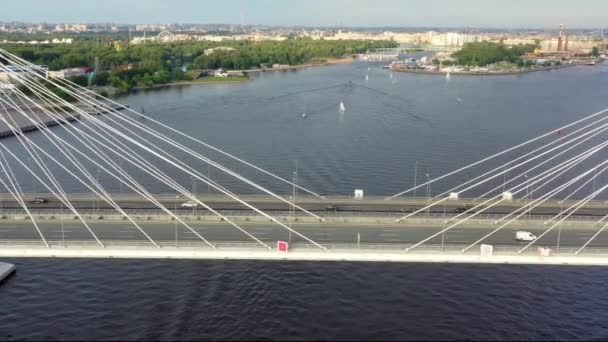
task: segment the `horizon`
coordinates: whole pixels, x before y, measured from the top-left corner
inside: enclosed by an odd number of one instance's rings
[[[69,0],[58,0],[52,1],[23,0],[5,4],[5,10],[0,15],[0,22],[40,23],[79,23],[90,24],[111,23],[119,25],[135,25],[139,24],[160,25],[227,25],[281,27],[376,29],[387,28],[411,29],[430,28],[442,29],[455,28],[465,28],[499,30],[519,30],[523,29],[544,30],[558,29],[560,23],[573,30],[599,28],[605,25],[606,18],[595,14],[608,10],[608,3],[600,0],[583,0],[576,3],[541,0],[530,1],[516,0],[507,3],[503,1],[463,0],[458,3],[444,0],[435,0],[436,7],[430,16],[427,7],[415,1],[381,0],[370,1],[366,0],[335,0],[331,1],[313,0],[303,3],[293,3],[288,6],[277,0],[230,0],[218,3],[208,1],[176,0],[170,3],[160,0],[107,0],[102,3],[86,0],[75,3]],[[404,11],[386,10],[403,7]],[[476,15],[470,14],[472,9]]]

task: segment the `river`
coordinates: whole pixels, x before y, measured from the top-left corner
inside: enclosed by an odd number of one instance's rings
[[[310,263],[144,260],[73,260],[13,259],[19,273],[0,287],[0,339],[20,340],[137,339],[211,339],[312,340],[316,339],[425,340],[515,340],[583,339],[608,335],[608,298],[602,295],[608,276],[608,269],[593,267],[568,267],[354,263]],[[141,91],[118,100],[132,108],[282,176],[290,179],[297,163],[299,184],[324,194],[351,194],[355,188],[365,189],[366,194],[389,195],[413,185],[414,164],[418,162],[418,180],[439,175],[607,107],[608,66],[566,68],[562,70],[507,76],[452,76],[449,82],[442,76],[392,73],[377,64],[359,62],[293,71],[258,73],[247,83],[181,86]],[[215,155],[229,166],[275,190],[288,193],[290,188]],[[81,191],[83,186],[65,176],[66,191]],[[211,178],[240,188],[238,184],[210,169]],[[40,191],[40,185],[25,181],[23,191]],[[102,178],[105,187],[118,191],[118,183]],[[191,181],[184,175],[174,174],[185,186]],[[342,100],[347,110],[342,115],[337,108]],[[30,134],[35,141],[42,141],[41,132]],[[16,138],[3,141],[17,149]],[[457,179],[437,187],[452,186]],[[197,191],[208,191],[201,183]]]

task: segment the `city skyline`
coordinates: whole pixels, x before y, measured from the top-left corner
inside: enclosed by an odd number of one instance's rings
[[[351,1],[341,0],[326,1],[316,0],[286,4],[282,1],[272,0],[232,0],[220,2],[184,0],[177,0],[170,2],[155,0],[140,1],[136,0],[127,1],[109,0],[102,2],[86,0],[79,1],[61,0],[49,1],[24,0],[5,4],[5,9],[0,15],[0,22],[80,22],[84,23],[109,22],[120,24],[168,24],[172,23],[289,26],[328,27],[435,27],[439,28],[460,27],[493,28],[535,28],[548,29],[563,24],[571,28],[592,28],[604,26],[605,18],[596,14],[608,9],[608,2],[597,0],[585,0],[574,3],[543,0],[527,1],[518,0],[506,2],[500,1],[463,0],[457,3],[443,0],[434,1],[435,7],[431,10],[421,2],[390,0],[355,0]],[[404,10],[395,12],[395,8]]]

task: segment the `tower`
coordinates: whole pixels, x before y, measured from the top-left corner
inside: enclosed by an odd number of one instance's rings
[[[560,29],[558,37],[558,42],[557,51],[562,51],[562,41],[563,29],[563,25],[560,25]]]

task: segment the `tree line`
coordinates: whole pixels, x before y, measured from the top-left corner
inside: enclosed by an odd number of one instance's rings
[[[533,52],[537,46],[532,44],[508,46],[502,43],[484,42],[477,42],[473,43],[467,43],[463,45],[462,49],[452,54],[455,59],[457,64],[471,66],[485,66],[489,64],[506,61],[506,62],[517,63],[521,63],[521,57],[524,53]]]
[[[88,39],[76,41],[72,44],[54,44],[32,46],[23,44],[6,44],[1,47],[31,62],[41,65],[48,65],[50,70],[79,67],[99,68],[91,81],[93,85],[113,85],[121,91],[127,91],[138,85],[150,85],[190,79],[185,71],[197,69],[227,69],[242,70],[260,67],[265,64],[288,64],[292,65],[303,64],[359,53],[378,48],[397,47],[394,41],[316,40],[305,38],[291,38],[281,41],[176,42],[159,44],[155,43],[132,45],[123,42],[120,48],[105,43],[104,37],[99,45],[90,35]],[[230,51],[217,50],[208,55],[203,54],[205,50],[221,46],[235,49]],[[133,69],[119,71],[115,68],[132,63]]]

